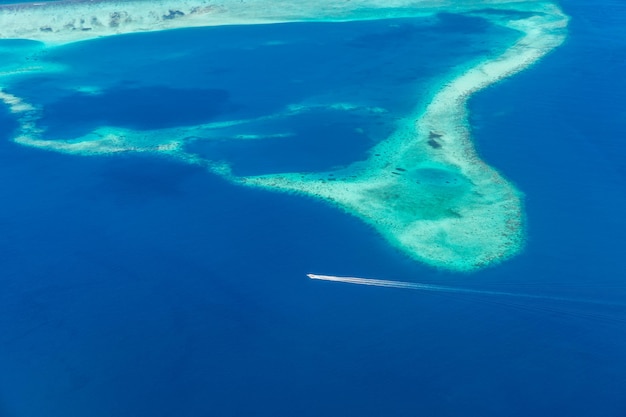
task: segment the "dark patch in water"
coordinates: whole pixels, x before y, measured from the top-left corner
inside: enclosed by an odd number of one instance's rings
[[[469,180],[461,174],[443,169],[433,168],[422,168],[410,172],[409,176],[415,180],[419,184],[424,184],[429,186],[444,187],[455,187],[470,184]]]
[[[441,144],[436,141],[433,139],[429,139],[427,142],[428,145],[435,149],[437,149],[441,148]]]
[[[106,125],[130,128],[139,130],[156,129],[204,123],[212,120],[216,117],[232,111],[235,107],[230,101],[228,91],[217,89],[179,89],[159,86],[146,88],[130,87],[132,88],[121,87],[109,90],[101,94],[74,93],[44,107],[41,124],[48,127],[48,134],[53,137],[60,134],[68,134],[68,126],[75,126],[71,134],[77,134],[76,130],[86,133],[96,127]]]
[[[183,12],[178,10],[174,10],[170,9],[168,14],[162,16],[163,20],[170,20],[175,19],[175,18],[184,16],[186,14]]]
[[[449,217],[456,218],[462,218],[463,216],[455,210],[451,209],[448,209],[447,212],[449,215]]]

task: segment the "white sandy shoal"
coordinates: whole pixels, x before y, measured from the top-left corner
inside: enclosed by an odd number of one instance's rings
[[[413,168],[416,164],[431,161],[459,169],[475,184],[476,192],[456,201],[456,196],[447,203],[462,216],[436,219],[411,219],[383,198],[372,198],[372,191],[398,188],[398,179],[384,175],[388,168],[372,158],[347,169],[358,173],[357,178],[329,182],[320,180],[325,174],[291,174],[241,178],[233,177],[224,165],[214,166],[213,170],[235,182],[275,190],[291,191],[324,199],[369,223],[392,244],[414,258],[434,266],[455,270],[471,270],[506,259],[519,251],[523,244],[522,209],[518,191],[494,170],[478,159],[473,149],[467,124],[466,103],[470,95],[531,65],[563,41],[567,20],[556,7],[549,4],[524,2],[511,7],[515,10],[539,10],[545,15],[507,22],[506,26],[522,31],[524,35],[521,40],[497,57],[485,61],[456,76],[435,94],[430,104],[411,126],[404,126],[392,137],[375,148],[388,162]],[[0,97],[14,106],[14,110],[22,115],[22,133],[15,140],[23,144],[57,151],[87,155],[128,151],[166,153],[185,159],[191,163],[211,163],[180,152],[182,132],[168,138],[167,132],[153,132],[143,137],[106,128],[89,136],[67,141],[42,141],[35,124],[38,114],[12,95]],[[424,145],[431,130],[442,133],[443,150],[437,151]],[[130,31],[143,30],[131,22],[126,29]],[[408,189],[406,184],[402,184],[407,193],[421,192],[420,188]],[[162,1],[157,3],[164,8],[173,3]],[[378,2],[353,2],[361,6]],[[138,6],[138,2],[127,2],[126,6]],[[49,39],[62,39],[48,32]],[[415,201],[402,195],[401,200],[406,197],[411,205]],[[176,4],[199,4],[185,1]]]
[[[198,125],[148,130],[137,130],[115,126],[101,126],[84,135],[70,139],[42,139],[42,130],[35,124],[41,117],[41,110],[20,98],[4,91],[0,87],[0,100],[6,104],[11,112],[17,116],[19,124],[19,133],[12,139],[21,145],[70,154],[83,155],[109,155],[127,152],[156,153],[166,153],[189,162],[198,163],[198,159],[181,151],[184,145],[196,141],[203,141],[215,139],[223,140],[228,137],[222,132],[235,128],[244,129],[246,125],[302,114],[321,108],[349,109],[377,113],[382,109],[365,107],[347,103],[337,103],[329,105],[293,105],[278,113],[254,118],[211,122]],[[261,135],[240,133],[230,137],[238,141],[253,141],[271,138],[288,138],[293,136],[293,132],[281,132]]]
[[[425,136],[431,131],[443,132],[454,137],[446,143],[457,148],[454,152],[446,153],[446,157],[451,158],[448,162],[461,166],[466,165],[468,151],[473,153],[473,147],[468,140],[466,107],[468,98],[473,94],[503,79],[521,71],[529,67],[555,48],[562,44],[566,36],[564,26],[567,22],[567,17],[555,8],[551,8],[551,14],[544,17],[539,16],[519,22],[511,22],[507,26],[521,31],[526,35],[496,59],[486,61],[469,70],[449,83],[435,96],[418,123],[418,133]],[[442,139],[446,142],[446,135]]]
[[[384,173],[389,170],[373,160],[360,168],[368,173],[355,180],[336,180],[332,182],[319,182],[319,174],[302,180],[299,174],[245,178],[247,184],[269,188],[278,188],[318,196],[341,207],[346,211],[359,217],[374,227],[393,244],[415,258],[432,265],[455,270],[471,270],[502,261],[520,251],[524,244],[523,211],[520,193],[497,172],[479,159],[473,148],[467,123],[466,103],[471,94],[529,67],[564,41],[567,18],[557,7],[542,7],[545,15],[512,22],[506,25],[523,32],[524,36],[502,54],[479,64],[454,78],[438,92],[417,121],[413,138],[410,128],[405,128],[389,140],[376,147],[375,152],[382,154],[391,165],[414,168],[424,161],[436,161],[459,169],[473,182],[475,189],[482,197],[478,199],[472,193],[465,202],[454,207],[461,216],[433,220],[423,219],[408,221],[401,213],[390,211],[388,202],[366,200],[372,189],[392,188],[398,180]],[[439,132],[444,146],[441,150],[435,150],[423,145],[432,131]],[[420,192],[419,187],[414,187],[414,192]],[[422,142],[422,147],[416,147],[416,143]]]
[[[357,0],[346,1],[326,0],[297,1],[291,0],[182,0],[120,1],[75,0],[47,3],[31,3],[27,5],[8,5],[0,7],[0,38],[19,38],[37,40],[52,44],[59,44],[117,34],[187,27],[244,24],[254,24],[316,20],[339,20],[378,19],[386,17],[413,16],[422,12],[429,13],[444,10],[460,10],[514,3],[539,3],[534,1],[512,0]]]

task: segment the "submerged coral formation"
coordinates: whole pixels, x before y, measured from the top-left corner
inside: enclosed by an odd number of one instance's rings
[[[370,19],[417,15],[442,11],[459,12],[482,17],[495,24],[518,31],[521,36],[516,42],[496,54],[450,75],[444,84],[433,86],[429,104],[399,123],[396,132],[373,148],[368,159],[331,172],[277,174],[254,176],[235,176],[227,163],[208,160],[186,150],[184,144],[209,134],[215,124],[147,131],[136,131],[113,126],[103,126],[84,136],[62,140],[45,140],[37,124],[41,110],[5,91],[0,96],[16,115],[20,124],[15,141],[24,145],[82,155],[136,151],[170,155],[190,163],[199,164],[237,184],[308,195],[322,199],[361,219],[373,227],[392,244],[413,258],[431,265],[452,270],[469,271],[499,262],[519,252],[524,243],[523,210],[520,193],[494,169],[479,159],[471,141],[466,104],[472,94],[502,79],[529,67],[564,41],[568,19],[557,6],[549,2],[523,1],[427,1],[422,2],[361,0],[342,3],[319,1],[304,6],[299,2],[275,1],[269,9],[259,6],[259,1],[214,2],[188,0],[177,2],[163,0],[156,2],[78,2],[4,8],[0,10],[0,36],[6,38],[24,38],[41,40],[51,45],[118,33],[180,27],[238,23],[251,24],[285,21]],[[61,19],[54,16],[67,12],[69,7],[74,16]],[[22,67],[2,76],[9,77],[16,72],[37,70]],[[251,122],[245,119],[226,122],[234,126]],[[292,112],[307,111],[293,108]]]

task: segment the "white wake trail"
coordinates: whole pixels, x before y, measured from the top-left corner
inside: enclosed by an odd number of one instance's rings
[[[382,287],[416,290],[434,292],[499,296],[543,300],[547,300],[589,304],[625,307],[625,304],[605,301],[545,295],[500,291],[484,290],[428,284],[387,280],[352,277],[346,277],[329,275],[307,274],[310,279],[316,280],[347,283],[352,284]]]

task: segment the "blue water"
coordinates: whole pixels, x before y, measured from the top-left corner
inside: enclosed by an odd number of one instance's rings
[[[609,0],[591,5],[571,0],[562,5],[573,18],[568,43],[531,69],[477,95],[470,103],[471,121],[480,154],[525,192],[529,240],[524,253],[500,266],[469,275],[436,271],[407,259],[360,221],[312,199],[232,186],[199,168],[153,157],[78,157],[25,148],[8,141],[14,122],[4,109],[0,112],[0,226],[0,415],[9,417],[124,416],[552,416],[556,415],[621,417],[626,415],[626,310],[622,307],[418,292],[310,281],[304,273],[326,273],[625,302],[623,237],[626,231],[626,158],[625,131],[626,9]],[[81,133],[107,120],[138,129],[196,123],[202,118],[187,101],[212,97],[209,121],[259,115],[308,98],[326,84],[332,65],[311,60],[307,82],[287,91],[275,87],[287,72],[264,71],[264,83],[229,71],[241,64],[233,50],[247,44],[239,31],[220,28],[221,38],[232,41],[229,51],[207,65],[216,70],[205,73],[189,66],[194,59],[208,59],[215,45],[195,45],[197,55],[177,50],[183,37],[210,36],[206,29],[118,38],[68,46],[43,58],[72,64],[75,72],[13,85],[14,91],[46,106],[49,134]],[[244,59],[269,52],[264,40],[287,40],[307,44],[312,56],[334,55],[346,62],[324,95],[392,109],[391,117],[405,115],[439,70],[481,54],[470,40],[490,37],[480,22],[444,16],[434,20],[329,25],[323,32],[317,24],[262,27],[257,34],[258,43]],[[197,151],[234,160],[236,169],[253,172],[288,169],[320,169],[359,158],[394,125],[388,118],[321,111],[255,126],[255,131],[275,132],[290,128],[297,136],[243,146],[222,141]],[[103,114],[100,109],[130,90],[152,106],[161,105],[164,117],[151,121],[141,107]],[[172,40],[148,58],[136,57],[122,69],[111,54],[133,56],[134,41],[146,48],[153,36]],[[76,95],[70,87],[88,84],[104,87],[105,96]],[[314,144],[314,117],[329,124],[323,144]],[[153,95],[179,98],[185,114],[174,113],[165,99],[155,105]],[[384,60],[403,69],[392,81]],[[422,47],[416,59],[406,59],[405,50]],[[99,52],[80,68],[85,50]],[[190,70],[178,78],[167,64]],[[287,144],[284,155],[278,142],[296,139],[300,145]],[[366,139],[352,133],[357,126],[369,132]],[[353,80],[355,71],[370,69],[361,80]],[[66,109],[84,109],[78,121]],[[347,40],[330,49],[333,35]],[[239,79],[253,80],[236,90]],[[270,62],[275,71],[287,64]],[[268,106],[262,101],[273,90]]]
[[[102,125],[117,126],[140,130],[157,129],[233,120],[246,120],[270,116],[274,118],[216,131],[213,136],[219,140],[194,142],[189,150],[211,160],[227,159],[237,172],[243,174],[327,169],[364,158],[368,149],[394,131],[397,119],[408,115],[421,105],[434,78],[449,76],[450,69],[463,65],[513,41],[518,34],[489,25],[483,19],[441,14],[433,18],[334,23],[320,23],[217,27],[120,36],[73,44],[36,55],[33,59],[39,62],[65,65],[70,71],[28,77],[13,84],[9,91],[43,108],[42,126],[47,127],[46,136],[53,139],[83,135]],[[236,134],[290,135],[289,141],[281,137],[253,142],[231,140]],[[346,103],[355,107],[352,111],[338,110],[328,106]],[[289,113],[290,106],[309,107],[304,113]],[[97,90],[98,94],[76,90],[84,86]],[[22,48],[32,48],[32,43],[23,43]],[[368,111],[384,108],[385,113]]]

